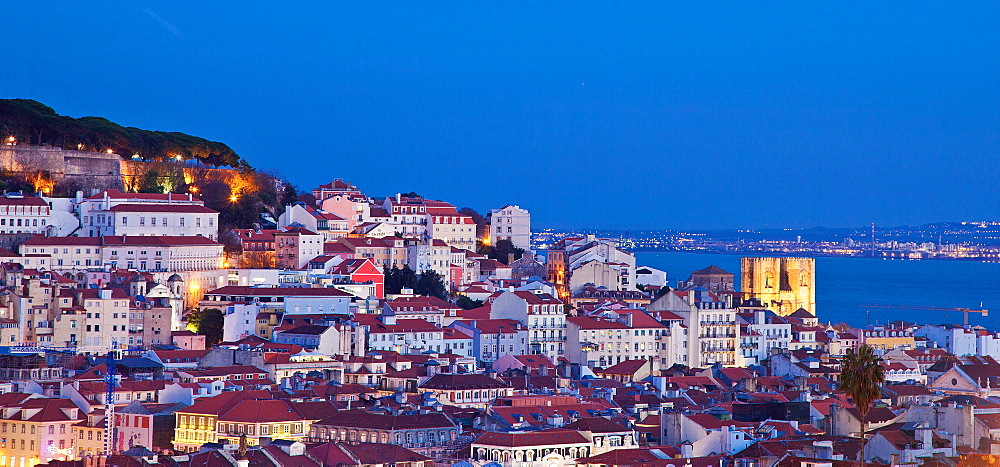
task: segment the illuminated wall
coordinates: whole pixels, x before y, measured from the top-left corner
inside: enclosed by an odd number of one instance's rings
[[[776,258],[771,257],[757,258],[744,257],[741,263],[741,291],[745,293],[745,298],[758,298],[764,306],[782,316],[787,316],[802,307],[816,316],[815,297],[815,259],[798,257]]]

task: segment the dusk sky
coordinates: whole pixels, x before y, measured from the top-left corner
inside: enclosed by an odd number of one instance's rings
[[[4,7],[0,98],[34,98],[69,116],[104,116],[122,125],[188,133],[226,143],[258,169],[279,171],[304,191],[337,177],[352,181],[373,197],[409,191],[482,211],[515,203],[532,210],[534,227],[611,228],[702,228],[894,225],[949,220],[1000,220],[1000,3],[996,2],[728,2],[652,3],[622,7],[615,2],[493,4],[461,3],[263,2],[68,2],[12,2]]]

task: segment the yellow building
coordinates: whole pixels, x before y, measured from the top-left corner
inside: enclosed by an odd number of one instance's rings
[[[175,413],[176,425],[173,443],[175,449],[184,452],[197,451],[203,443],[214,442],[238,444],[241,435],[246,435],[248,445],[258,445],[260,437],[267,437],[301,441],[305,439],[314,420],[306,418],[298,413],[292,405],[285,400],[274,400],[268,391],[230,391],[213,397],[199,399],[192,405]]]
[[[88,426],[86,415],[70,400],[45,398],[27,394],[9,393],[0,395],[0,404],[2,415],[0,422],[0,465],[30,466],[55,460],[75,460],[86,452],[86,444],[79,441],[80,426]],[[102,444],[103,429],[98,429],[98,442]]]
[[[816,316],[815,297],[815,258],[789,257],[776,258],[772,257],[743,257],[741,264],[741,290],[747,299],[754,298],[759,299],[761,304],[781,316],[787,316],[802,308]]]
[[[895,349],[908,350],[914,349],[915,341],[911,331],[907,330],[877,327],[878,328],[861,331],[860,341],[874,349],[883,350],[891,350]]]

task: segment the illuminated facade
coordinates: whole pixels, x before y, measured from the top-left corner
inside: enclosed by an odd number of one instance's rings
[[[766,307],[781,316],[787,316],[802,308],[816,316],[815,297],[815,258],[789,257],[780,258],[770,257],[744,257],[741,264],[741,289],[746,298],[756,298]]]
[[[491,210],[489,231],[490,243],[494,245],[501,240],[510,240],[515,247],[530,251],[531,247],[530,242],[531,233],[530,222],[530,214],[527,210],[515,205],[508,205],[500,209]]]

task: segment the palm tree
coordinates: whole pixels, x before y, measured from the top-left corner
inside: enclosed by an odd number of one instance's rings
[[[880,398],[880,388],[885,380],[883,361],[870,346],[862,344],[856,352],[852,349],[848,349],[842,361],[840,379],[840,389],[852,399],[861,416],[861,448],[859,454],[861,467],[865,466],[864,446],[865,448],[866,417],[873,402]]]

